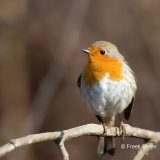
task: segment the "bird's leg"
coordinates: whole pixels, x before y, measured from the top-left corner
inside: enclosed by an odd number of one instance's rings
[[[99,120],[103,127],[103,134],[101,135],[105,135],[106,133],[105,123],[103,121],[101,117],[97,115],[98,116],[96,116],[98,120]]]
[[[126,136],[126,131],[124,125],[124,124],[121,119],[120,114],[118,114],[118,115],[120,122],[120,127],[119,127],[122,132],[122,136],[123,138],[121,142],[122,143],[124,139],[125,134]]]

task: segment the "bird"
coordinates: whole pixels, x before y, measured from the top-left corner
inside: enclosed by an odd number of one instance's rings
[[[96,41],[87,49],[82,49],[82,51],[86,53],[88,58],[88,61],[86,65],[77,80],[77,84],[80,89],[81,96],[86,105],[89,109],[98,119],[101,123],[109,127],[113,127],[115,120],[115,116],[120,114],[124,110],[124,117],[127,121],[129,118],[131,113],[132,107],[134,101],[137,88],[136,81],[137,81],[134,73],[124,58],[120,53],[115,45],[109,42],[105,41]],[[113,156],[115,153],[115,142],[113,137],[108,137],[100,136],[99,139],[98,154],[101,155],[105,154],[106,152]]]

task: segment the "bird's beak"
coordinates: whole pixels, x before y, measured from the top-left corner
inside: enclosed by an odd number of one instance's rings
[[[87,49],[82,49],[82,51],[88,54],[91,54],[91,51]]]

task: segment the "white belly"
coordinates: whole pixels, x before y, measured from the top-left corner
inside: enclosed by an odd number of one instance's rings
[[[81,84],[81,92],[82,98],[88,107],[93,113],[93,114],[98,115],[101,117],[111,117],[116,115],[117,114],[122,112],[129,104],[134,96],[136,88],[136,84],[135,79],[134,79],[132,74],[130,72],[127,77],[123,80],[119,81],[114,81],[109,79],[109,75],[107,75],[97,84],[91,87],[87,87],[84,82],[83,78],[82,77]]]

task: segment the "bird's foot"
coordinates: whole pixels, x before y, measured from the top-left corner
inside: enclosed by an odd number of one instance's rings
[[[119,128],[122,134],[122,138],[123,136],[121,143],[123,142],[124,138],[124,137],[126,134],[126,132],[125,127],[123,122],[121,120],[120,125],[120,127]]]
[[[103,131],[102,136],[104,136],[107,132],[105,127],[106,127],[105,123],[103,123],[103,121],[101,117],[97,115],[98,116],[96,116],[99,121],[100,121],[102,126],[103,126]]]
[[[103,130],[103,134],[101,135],[105,135],[107,132],[107,131],[105,127],[107,126],[103,123],[102,122]]]

